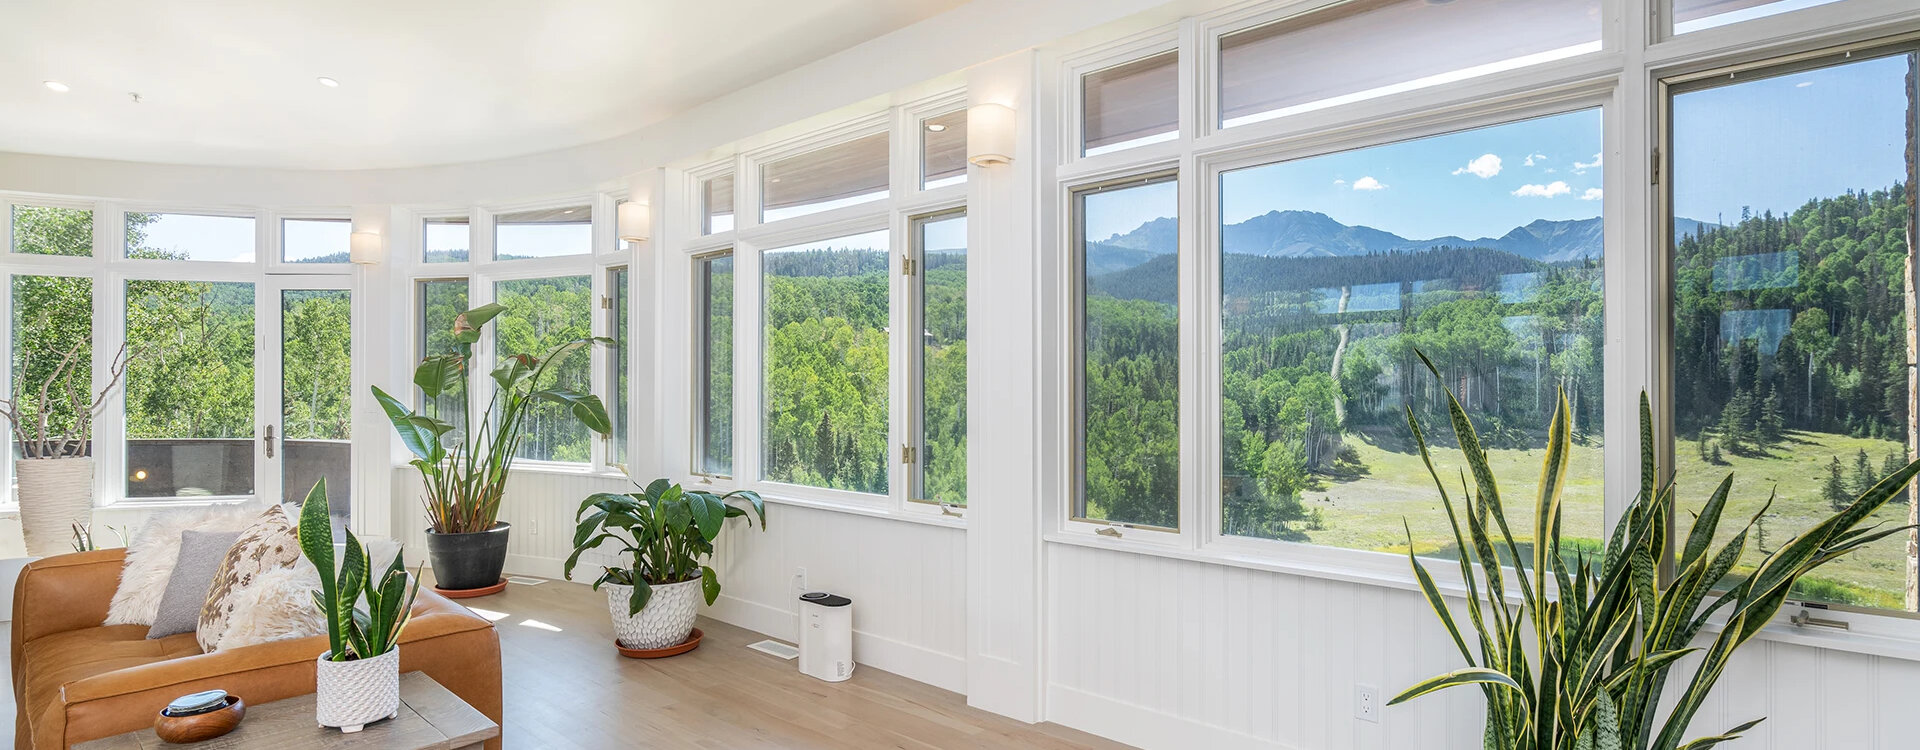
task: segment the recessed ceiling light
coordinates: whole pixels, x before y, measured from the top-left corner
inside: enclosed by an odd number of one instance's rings
[[[43,85],[50,90],[59,93],[66,93],[70,91],[70,87],[68,85],[58,81],[48,80],[43,82]]]
[[[318,83],[329,88],[336,88],[340,85],[338,81],[329,77],[322,76],[317,78]]]
[[[930,123],[926,125],[926,129],[930,132],[936,132],[936,133],[945,131],[948,127],[944,124],[936,123]]]
[[[562,211],[563,214],[569,214],[573,213],[575,209],[573,209],[569,208]]]

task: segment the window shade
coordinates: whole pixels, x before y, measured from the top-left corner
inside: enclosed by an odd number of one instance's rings
[[[1798,9],[1835,2],[1840,0],[1672,0],[1672,16],[1674,24],[1674,33],[1685,33],[1758,18]]]
[[[1141,139],[1178,132],[1178,53],[1170,51],[1087,74],[1082,79],[1082,128],[1084,153],[1090,155],[1123,147]]]
[[[760,169],[763,222],[814,213],[852,203],[885,197],[889,186],[889,133],[878,133],[764,164]]]
[[[1223,36],[1220,41],[1220,118],[1225,127],[1510,69],[1599,49],[1601,28],[1599,0],[1456,0],[1439,4],[1424,0],[1354,0],[1306,14]]]
[[[967,161],[967,113],[964,109],[925,119],[923,126],[923,165],[922,188],[928,188],[963,181],[966,175]]]

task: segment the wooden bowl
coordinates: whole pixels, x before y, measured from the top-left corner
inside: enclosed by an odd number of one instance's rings
[[[157,717],[154,726],[156,735],[167,743],[183,744],[205,741],[228,733],[238,726],[244,718],[246,707],[244,701],[237,696],[228,695],[226,707],[209,713],[177,717],[166,715],[163,710]]]
[[[698,647],[704,634],[699,628],[694,628],[686,639],[678,644],[659,649],[632,649],[622,646],[616,638],[614,644],[621,655],[629,658],[648,659],[668,657],[688,652]]]

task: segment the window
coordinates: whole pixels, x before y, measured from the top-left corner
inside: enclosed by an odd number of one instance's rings
[[[1832,3],[1839,0],[1672,0],[1673,33],[1682,34],[1765,17],[1781,13]]]
[[[701,201],[703,220],[702,234],[715,234],[734,230],[734,178],[732,173],[725,173],[701,181]]]
[[[78,257],[92,256],[93,234],[92,211],[85,209],[23,205],[16,204],[11,207],[12,252],[18,253]]]
[[[882,132],[765,163],[760,169],[762,209],[761,222],[771,222],[888,198],[890,134]]]
[[[593,301],[592,278],[585,275],[500,281],[495,285],[495,301],[508,309],[493,320],[496,358],[528,354],[544,360],[552,348],[591,336]],[[529,460],[587,463],[591,454],[590,431],[561,406],[543,402],[530,407],[525,417],[524,434],[515,455]],[[588,351],[584,348],[573,351],[556,369],[550,371],[539,383],[539,387],[564,387],[588,394],[592,370]]]
[[[344,219],[284,219],[282,223],[282,261],[289,263],[349,263],[351,222]]]
[[[453,353],[456,349],[453,334],[454,323],[459,315],[472,307],[469,300],[469,282],[465,279],[430,279],[417,282],[418,288],[420,332],[416,361],[428,356]],[[464,433],[468,409],[468,394],[464,385],[457,392],[441,394],[430,403],[422,404],[423,413],[454,426],[452,434],[456,439]]]
[[[1588,110],[1411,141],[1231,171],[1221,176],[1221,533],[1356,549],[1405,552],[1407,520],[1419,551],[1444,557],[1456,554],[1444,516],[1433,513],[1434,485],[1407,433],[1406,410],[1411,408],[1435,448],[1454,448],[1445,395],[1415,352],[1429,356],[1476,424],[1504,493],[1532,498],[1547,428],[1562,389],[1572,409],[1573,454],[1564,506],[1565,544],[1605,545],[1601,445],[1602,299],[1601,112]],[[1518,535],[1530,528],[1531,502],[1505,505]],[[1443,478],[1461,468],[1456,451],[1436,450],[1433,456]],[[1531,168],[1511,155],[1533,154]]]
[[[90,277],[19,275],[11,277],[12,311],[11,392],[25,424],[34,426],[27,435],[29,442],[23,443],[10,433],[8,454],[20,457],[40,457],[38,394],[45,388],[47,409],[45,437],[55,439],[72,435],[82,416],[74,405],[92,402],[92,354],[91,335],[93,288]],[[79,444],[52,445],[51,455],[88,455],[92,446]],[[89,220],[82,211],[79,219]]]
[[[591,254],[593,250],[592,210],[589,205],[500,214],[495,221],[495,259],[502,260],[545,258]]]
[[[1080,322],[1079,483],[1074,518],[1165,529],[1178,528],[1180,499],[1178,193],[1174,176],[1166,175],[1077,191],[1073,204],[1079,267]]]
[[[254,493],[255,383],[255,291],[253,283],[133,280],[126,282],[126,339],[138,348],[125,375],[127,496],[137,498],[250,495]]]
[[[920,185],[927,190],[965,183],[967,176],[967,110],[961,109],[922,120],[922,144]]]
[[[964,213],[952,212],[917,218],[913,223],[918,287],[916,315],[921,332],[915,343],[917,353],[915,386],[918,405],[914,488],[911,497],[919,501],[964,507],[967,501],[968,370],[967,365],[967,221]]]
[[[734,425],[733,348],[733,258],[729,250],[695,259],[695,314],[697,330],[694,382],[695,386],[693,415],[695,436],[693,469],[696,473],[723,477],[732,475]]]
[[[255,247],[256,243],[254,219],[245,217],[187,214],[127,212],[125,216],[126,254],[128,258],[249,263],[256,261]]]
[[[885,230],[764,251],[762,255],[764,362],[763,473],[770,481],[868,493],[887,493],[889,485],[889,252],[889,236]]]
[[[606,404],[610,419],[609,454],[604,463],[616,468],[625,468],[628,458],[629,360],[632,333],[629,324],[629,269],[623,266],[611,269],[607,275],[607,330],[614,343],[608,356],[610,393]],[[584,351],[575,356],[587,356]]]
[[[1749,539],[1742,563],[1753,564],[1912,457],[1913,398],[1905,364],[1913,360],[1904,333],[1916,313],[1905,277],[1914,229],[1913,174],[1914,52],[1874,57],[1857,52],[1845,63],[1718,76],[1695,85],[1677,84],[1671,100],[1672,346],[1670,361],[1679,516],[1697,510],[1727,473],[1734,475],[1726,516],[1751,517],[1777,492]],[[1826,603],[1911,611],[1907,534],[1898,534],[1827,564],[1799,582],[1793,596]],[[1911,496],[1886,506],[1867,522],[1896,527],[1908,523]],[[1730,536],[1740,524],[1729,522],[1721,531]]]
[[[1170,51],[1086,74],[1081,81],[1082,124],[1082,147],[1084,156],[1092,156],[1147,144],[1174,140],[1179,136],[1178,52]]]
[[[468,218],[464,217],[426,219],[423,223],[424,251],[424,263],[453,263],[469,261],[471,235]]]
[[[352,451],[352,293],[345,289],[287,289],[280,291],[280,359],[282,475],[281,497],[289,501],[303,497],[322,477],[326,479],[330,509],[350,508]]]
[[[1219,119],[1224,128],[1392,94],[1600,50],[1600,0],[1458,0],[1444,3],[1427,0],[1362,0],[1338,4],[1219,38]],[[1422,51],[1414,58],[1403,53],[1415,49]]]

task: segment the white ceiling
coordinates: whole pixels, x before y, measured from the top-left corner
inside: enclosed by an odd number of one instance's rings
[[[393,168],[489,160],[556,149],[607,139],[963,4],[965,0],[355,0],[180,2],[142,0],[0,0],[0,151],[180,164],[327,169]],[[66,82],[72,91],[55,94],[42,81]],[[319,85],[320,75],[339,80],[338,89]]]

